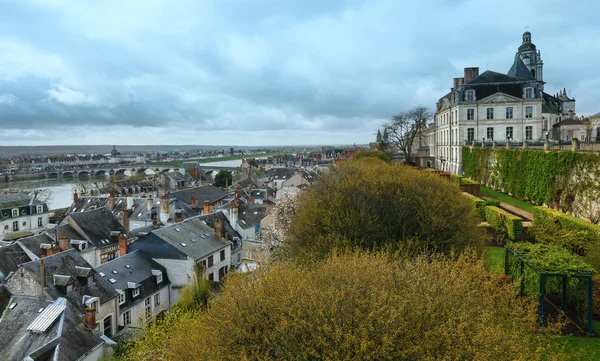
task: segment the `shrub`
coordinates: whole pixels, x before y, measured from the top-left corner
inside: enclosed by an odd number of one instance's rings
[[[484,266],[473,254],[454,257],[419,257],[411,261],[393,262],[387,254],[364,254],[334,255],[309,267],[282,262],[260,269],[252,275],[237,274],[229,277],[221,294],[209,302],[209,308],[192,319],[185,319],[173,324],[157,342],[165,343],[159,350],[161,358],[150,356],[146,350],[156,348],[140,342],[127,353],[126,360],[154,359],[169,360],[363,360],[540,360],[564,359],[562,355],[553,353],[547,345],[549,334],[538,328],[535,299],[515,297],[511,284],[491,279]]]
[[[547,207],[534,207],[533,215],[535,224],[544,225],[558,225],[560,229],[589,232],[600,238],[600,226],[576,217],[571,216]]]
[[[470,246],[482,250],[482,231],[478,225],[479,221],[472,203],[464,197],[457,187],[435,175],[403,166],[378,163],[347,162],[334,169],[299,196],[295,216],[287,230],[283,250],[284,254],[302,260],[325,258],[334,249],[352,249],[356,248],[374,250],[385,248],[402,248],[409,247],[420,252],[424,250],[448,253],[453,249],[463,249]]]
[[[486,201],[480,198],[475,196],[468,193],[462,193],[466,196],[470,199],[471,199],[475,207],[481,221],[485,221],[485,208],[487,204],[488,201]]]
[[[485,200],[485,206],[492,206],[499,207],[501,203],[500,201],[495,199],[490,199],[492,200]]]
[[[517,240],[521,237],[523,229],[522,220],[518,217],[511,214],[495,206],[485,206],[485,212],[486,220],[491,227],[496,230],[505,233],[509,239],[513,240]]]
[[[593,296],[593,314],[598,315],[600,315],[600,276],[594,276],[593,279],[593,288],[592,292]]]

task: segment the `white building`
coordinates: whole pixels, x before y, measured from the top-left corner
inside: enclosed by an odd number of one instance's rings
[[[47,204],[33,197],[20,193],[0,195],[0,240],[12,234],[27,232],[34,233],[42,231],[49,222],[49,212]]]
[[[465,145],[469,145],[474,142],[504,145],[506,141],[518,143],[526,142],[535,143],[551,138],[553,126],[568,116],[570,110],[575,111],[575,100],[568,97],[565,90],[554,96],[544,93],[543,68],[540,52],[531,41],[531,33],[524,32],[523,41],[507,74],[489,71],[479,74],[479,67],[464,68],[464,77],[455,78],[450,92],[437,101],[433,131],[434,137],[434,146],[430,148],[431,156],[435,157],[435,168],[456,173],[462,173],[461,149]]]

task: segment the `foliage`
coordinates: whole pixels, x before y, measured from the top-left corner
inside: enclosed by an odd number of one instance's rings
[[[221,170],[215,175],[213,185],[216,187],[224,188],[232,184],[232,173],[226,170]]]
[[[595,274],[596,272],[594,268],[583,260],[580,256],[573,254],[563,247],[556,245],[535,244],[527,242],[511,243],[510,248],[517,252],[521,257],[538,271],[550,274],[572,275],[579,274]]]
[[[600,212],[596,206],[596,200],[600,198],[600,154],[587,152],[555,151],[546,152],[537,150],[475,148],[463,147],[463,171],[465,175],[484,184],[501,190],[523,200],[531,201],[539,205],[544,203],[567,212],[576,212],[596,224],[600,220]]]
[[[593,296],[593,313],[596,315],[600,315],[600,276],[594,276],[593,279],[593,288],[592,292]]]
[[[488,206],[492,206],[499,207],[501,203],[500,201],[495,199],[490,199],[492,200],[485,200],[485,205]]]
[[[366,158],[376,158],[381,160],[385,162],[386,163],[390,163],[390,159],[383,151],[379,150],[364,150],[355,154],[352,158],[354,160],[358,160]]]
[[[178,302],[179,306],[189,309],[197,309],[206,306],[209,300],[213,295],[212,291],[211,286],[213,282],[200,277],[196,277],[196,279],[193,279],[185,285],[185,286],[181,291],[180,298]]]
[[[477,226],[479,221],[471,201],[464,197],[457,187],[437,176],[408,167],[379,163],[349,162],[335,168],[299,196],[295,217],[287,229],[284,250],[287,255],[300,260],[324,258],[333,250],[358,248],[373,250],[385,248],[409,248],[417,252],[428,250],[449,253],[452,248],[461,249],[471,246],[482,250],[482,230]]]
[[[384,125],[384,134],[386,134],[387,142],[392,149],[403,153],[407,164],[412,163],[412,153],[415,145],[422,144],[424,138],[428,120],[432,117],[431,112],[424,106],[417,106],[407,111],[399,113],[395,115],[388,121]]]
[[[485,254],[485,264],[487,268],[491,274],[504,274],[504,265],[505,247],[499,247],[487,246]]]
[[[210,301],[208,309],[192,317],[182,318],[172,324],[161,337],[141,339],[126,355],[125,360],[420,360],[564,360],[561,350],[550,353],[547,343],[555,337],[537,327],[536,305],[531,299],[515,297],[509,284],[500,284],[489,277],[484,265],[473,254],[429,259],[422,256],[410,261],[392,261],[387,254],[358,254],[335,255],[310,267],[278,262],[251,275],[239,274],[229,278],[220,296]]]
[[[495,206],[485,206],[485,218],[489,225],[494,229],[501,232],[505,233],[509,239],[514,240],[520,239],[523,231],[523,227],[521,218],[513,215]]]
[[[533,211],[534,205],[530,203],[521,200],[483,186],[481,186],[480,189],[482,194],[497,199],[498,201],[507,203],[513,206],[521,209],[527,212],[532,213]]]

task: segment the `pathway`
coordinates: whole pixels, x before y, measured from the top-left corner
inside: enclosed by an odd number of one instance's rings
[[[525,228],[532,227],[533,225],[533,214],[522,209],[501,201],[500,203],[500,207],[518,215],[524,218],[523,227]],[[483,200],[484,199],[490,200],[495,198],[487,196],[482,196]]]

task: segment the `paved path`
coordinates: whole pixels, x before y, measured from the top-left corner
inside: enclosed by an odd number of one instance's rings
[[[511,205],[505,202],[500,201],[500,207],[510,211],[520,216],[526,220],[523,223],[523,227],[531,227],[533,224],[533,214],[524,210]],[[482,198],[487,200],[496,199],[488,196],[482,196]]]

